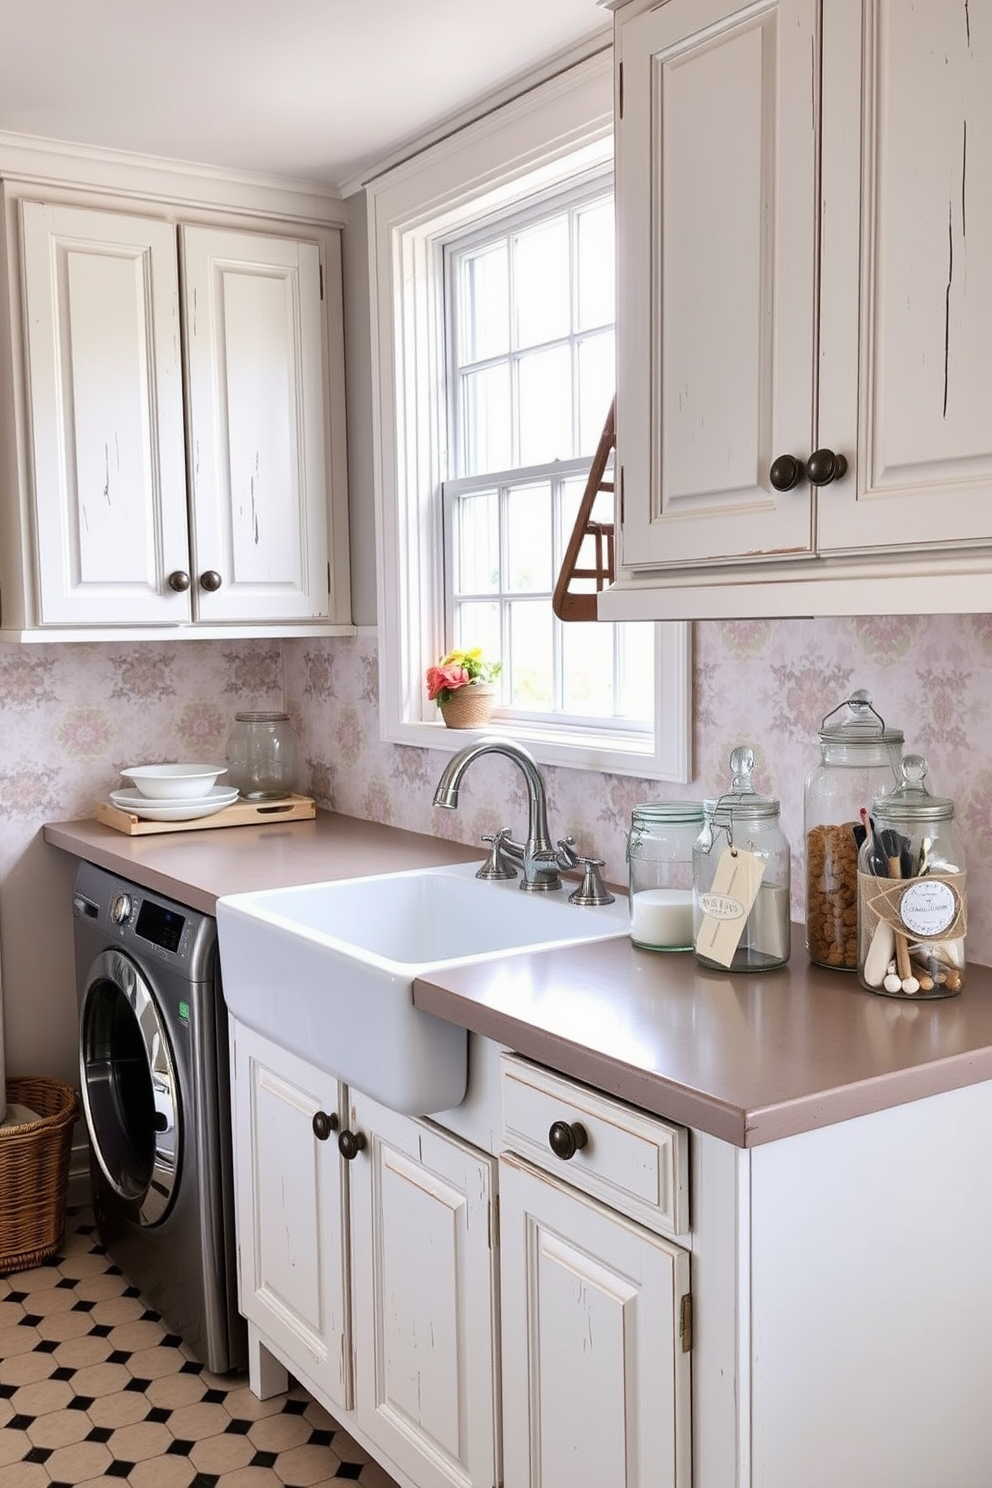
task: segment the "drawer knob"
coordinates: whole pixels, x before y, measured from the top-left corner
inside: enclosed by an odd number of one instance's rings
[[[186,592],[190,587],[190,575],[184,571],[178,570],[171,573],[168,578],[168,582],[171,589],[178,593]]]
[[[808,481],[815,486],[824,486],[842,478],[847,472],[847,461],[845,457],[827,448],[823,448],[813,452],[805,464]]]
[[[559,1158],[565,1161],[570,1160],[577,1152],[588,1144],[588,1135],[583,1125],[577,1122],[571,1123],[559,1120],[551,1124],[548,1137],[549,1145],[553,1153]]]
[[[352,1132],[346,1129],[341,1131],[338,1137],[338,1147],[342,1157],[349,1161],[354,1160],[358,1153],[367,1146],[367,1140],[364,1134],[360,1132]]]
[[[333,1131],[337,1130],[339,1123],[339,1119],[336,1113],[329,1114],[319,1109],[312,1118],[312,1129],[315,1137],[321,1141],[326,1141]]]
[[[206,570],[200,576],[199,582],[201,587],[208,592],[215,592],[221,588],[222,584],[222,577],[216,570]]]

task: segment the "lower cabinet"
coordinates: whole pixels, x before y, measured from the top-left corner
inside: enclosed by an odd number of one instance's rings
[[[500,1158],[504,1464],[506,1488],[574,1488],[580,1484],[622,1484],[626,1488],[689,1488],[689,1360],[681,1306],[689,1284],[689,1254],[557,1180],[529,1168],[527,1164],[511,1157]]]
[[[253,1389],[265,1396],[286,1387],[284,1370],[297,1377],[400,1482],[423,1488],[490,1488],[498,1481],[498,1368],[494,1158],[431,1123],[394,1113],[236,1023],[232,1025],[233,1107],[240,1308],[248,1320]]]

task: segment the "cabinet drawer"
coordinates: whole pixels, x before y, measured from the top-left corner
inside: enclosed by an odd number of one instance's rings
[[[505,1148],[531,1160],[536,1165],[662,1234],[681,1235],[689,1229],[688,1163],[688,1132],[514,1055],[503,1054],[500,1067],[502,1141]],[[551,1145],[553,1127],[560,1153]]]

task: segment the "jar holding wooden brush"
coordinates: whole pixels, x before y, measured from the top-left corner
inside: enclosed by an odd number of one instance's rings
[[[967,915],[966,868],[951,799],[932,796],[925,786],[926,760],[920,755],[907,755],[902,764],[902,780],[894,791],[875,800],[859,857],[859,976],[863,987],[885,995],[923,1000],[957,995],[964,986],[966,973],[965,940]]]

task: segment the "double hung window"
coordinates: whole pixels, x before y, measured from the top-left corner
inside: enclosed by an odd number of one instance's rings
[[[685,624],[558,622],[550,605],[554,585],[615,389],[611,88],[608,56],[598,56],[461,131],[374,182],[368,189],[373,360],[381,726],[384,739],[454,748],[425,692],[424,669],[448,650],[480,648],[503,664],[493,728],[510,732],[544,762],[678,780],[689,775],[689,640]],[[604,496],[600,519],[613,518],[611,498]]]

